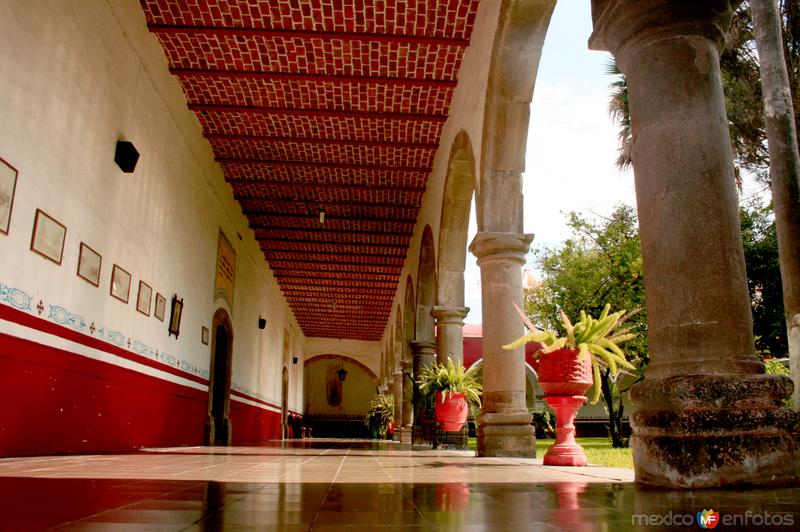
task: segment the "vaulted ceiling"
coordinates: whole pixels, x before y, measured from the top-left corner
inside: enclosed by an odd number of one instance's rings
[[[222,169],[297,320],[307,336],[379,340],[385,327],[456,84],[462,57],[471,35],[479,0],[314,0],[286,2],[271,0],[140,0],[150,29],[162,43],[172,73],[178,78]]]

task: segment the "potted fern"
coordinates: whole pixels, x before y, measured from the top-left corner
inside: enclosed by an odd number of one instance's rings
[[[387,437],[393,430],[394,412],[394,399],[392,395],[382,394],[377,394],[371,399],[368,412],[365,417],[364,423],[367,428],[373,435],[382,439]]]
[[[635,338],[636,334],[620,327],[634,312],[626,314],[624,310],[610,313],[610,305],[606,305],[599,317],[595,318],[581,310],[579,319],[574,325],[562,310],[561,317],[567,335],[560,337],[553,331],[537,331],[518,308],[531,333],[504,347],[509,350],[533,341],[539,344],[537,352],[539,358],[537,372],[539,383],[545,394],[544,399],[556,414],[556,442],[547,450],[543,461],[544,465],[571,466],[586,466],[588,461],[583,449],[575,440],[574,418],[587,399],[583,395],[593,385],[592,403],[596,403],[601,393],[600,365],[607,367],[611,375],[615,376],[621,368],[636,369],[627,359],[619,344]]]
[[[581,310],[578,321],[573,324],[567,315],[562,311],[561,316],[567,336],[560,336],[553,330],[538,331],[523,314],[526,325],[532,332],[503,347],[507,349],[512,349],[531,342],[537,342],[540,346],[536,353],[539,359],[537,372],[539,383],[546,395],[582,395],[592,386],[591,403],[596,403],[600,396],[600,366],[608,367],[611,376],[615,376],[621,368],[635,370],[634,366],[629,362],[620,346],[624,342],[635,338],[636,334],[629,329],[620,329],[623,323],[637,311],[627,312],[623,310],[611,313],[608,303],[597,319]]]
[[[436,363],[430,367],[424,367],[417,382],[421,393],[427,396],[435,396],[435,418],[441,425],[443,431],[456,431],[461,430],[468,416],[468,406],[480,408],[481,402],[482,387],[475,377],[474,367],[467,371],[462,364],[454,364],[452,360],[448,358],[447,364]]]

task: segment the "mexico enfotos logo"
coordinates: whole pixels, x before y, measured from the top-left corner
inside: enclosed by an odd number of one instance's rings
[[[710,509],[704,509],[695,514],[670,512],[665,514],[633,514],[631,520],[633,526],[667,526],[688,527],[696,525],[703,529],[714,529],[718,525],[740,527],[768,527],[775,526],[790,527],[795,525],[795,516],[790,513],[773,513],[768,511],[758,512],[749,511],[737,514],[732,513],[726,514]]]

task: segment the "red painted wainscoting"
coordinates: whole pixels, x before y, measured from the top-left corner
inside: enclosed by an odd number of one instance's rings
[[[281,439],[281,413],[258,407],[235,400],[239,394],[233,392],[231,398],[229,416],[231,421],[232,431],[232,445],[253,445],[271,439]],[[260,400],[245,396],[248,400],[263,403]]]
[[[203,446],[208,407],[208,392],[173,382],[171,375],[206,385],[206,380],[145,358],[94,337],[86,335],[24,312],[0,304],[0,319],[76,342],[123,359],[127,359],[165,372],[165,379],[0,332],[0,457],[126,451],[144,447]],[[231,411],[234,444],[250,443],[280,437],[280,413],[237,401],[232,394]],[[273,405],[247,396],[243,398],[276,409]]]
[[[109,452],[156,446],[202,445],[207,408],[207,393],[111,364],[0,333],[0,403],[3,414],[0,418],[0,456],[45,455],[67,453]]]

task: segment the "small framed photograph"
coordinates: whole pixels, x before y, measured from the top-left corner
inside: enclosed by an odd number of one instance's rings
[[[129,299],[131,276],[127,271],[115,264],[113,267],[111,279],[110,294],[114,297],[127,304]]]
[[[102,259],[101,255],[85,243],[81,242],[78,263],[77,275],[94,286],[99,286],[100,275],[101,271]]]
[[[201,333],[201,340],[204,345],[208,345],[209,343],[209,329],[203,325]]]
[[[147,284],[140,280],[137,298],[137,311],[149,317],[150,314],[152,298],[152,288]]]
[[[166,300],[164,296],[157,292],[155,299],[155,305],[153,314],[155,318],[163,322],[164,321]]]
[[[179,334],[183,305],[183,298],[178,298],[177,294],[172,297],[171,314],[168,329],[168,335],[174,335],[177,339]]]
[[[62,261],[66,230],[65,226],[39,209],[37,208],[31,242],[31,250],[51,261],[60,265]]]
[[[4,160],[0,157],[0,233],[7,235],[9,231],[11,215],[15,193],[18,171]]]

